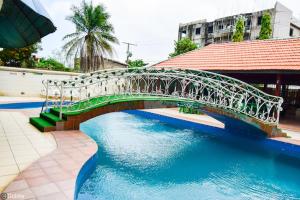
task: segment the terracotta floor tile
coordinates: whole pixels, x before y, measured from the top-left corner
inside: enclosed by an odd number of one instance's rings
[[[31,170],[24,170],[26,171],[22,172],[22,176],[25,178],[31,178],[43,176],[47,176],[46,175],[43,170],[39,169],[35,169]]]
[[[31,187],[32,192],[36,195],[35,196],[39,197],[51,194],[59,193],[60,192],[57,186],[53,183],[48,183],[50,184],[46,184],[34,187]]]
[[[50,157],[46,156],[43,157],[38,160],[38,163],[50,161],[54,160]]]
[[[31,171],[29,170],[41,169],[38,163],[36,163],[38,162],[34,163],[29,166],[28,167],[26,170]]]
[[[68,159],[68,156],[65,154],[61,153],[56,155],[50,156],[55,160],[61,160]]]
[[[80,162],[79,164],[69,165],[62,165],[62,167],[64,170],[69,171],[80,169],[81,167]]]
[[[77,177],[77,176],[79,173],[80,169],[72,169],[74,170],[70,170],[70,172],[73,176]]]
[[[75,190],[73,189],[69,190],[64,190],[63,193],[70,199],[74,199],[74,196]]]
[[[76,162],[70,159],[64,159],[66,160],[61,160],[57,161],[59,164],[63,166],[64,164],[64,166],[71,165],[76,165]]]
[[[19,170],[22,171],[23,171],[29,167],[32,163],[30,162],[26,163],[22,163],[18,164]]]
[[[60,186],[59,187],[62,191],[67,190],[74,189],[75,187],[75,185],[76,179],[72,178],[74,179],[69,179],[62,181],[56,182],[56,185]]]
[[[59,166],[53,166],[51,167],[43,168],[43,170],[47,175],[52,174],[63,173],[66,171],[64,170]]]
[[[39,162],[39,165],[43,168],[55,166],[59,165],[58,164],[55,160],[48,160],[50,161],[45,161]]]
[[[14,182],[19,181],[25,181],[28,185],[27,193],[29,198],[44,199],[57,199],[61,200],[68,199],[74,199],[74,193],[76,178],[82,166],[88,158],[89,158],[97,151],[97,146],[95,142],[85,136],[79,131],[71,131],[74,133],[66,132],[53,132],[54,136],[58,142],[58,148],[31,165],[22,172]],[[19,195],[19,190],[15,192]],[[81,145],[87,143],[87,146]]]
[[[48,176],[51,181],[56,182],[62,181],[65,180],[70,179],[72,178],[72,174],[70,173],[68,173],[64,172],[66,173],[61,173],[49,174]]]
[[[47,178],[49,177],[43,176],[39,176],[41,177],[27,178],[26,177],[26,181],[30,187],[31,187],[47,184],[52,182]]]
[[[25,190],[21,190],[12,192],[7,192],[11,194],[8,195],[11,195],[13,197],[15,198],[11,198],[9,199],[16,200],[34,200],[35,198],[35,196],[33,192],[29,189],[23,189]]]
[[[29,187],[26,181],[24,180],[18,180],[20,181],[15,181],[10,184],[6,189],[5,191],[7,192],[11,192],[27,189]]]
[[[54,193],[56,194],[52,194],[38,197],[37,200],[68,200],[68,198],[62,193]]]
[[[22,174],[20,174],[13,180],[16,181],[21,180],[25,180],[25,179]]]

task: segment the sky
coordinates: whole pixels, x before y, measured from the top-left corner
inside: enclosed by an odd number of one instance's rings
[[[126,50],[127,46],[121,42],[129,42],[138,45],[130,47],[133,54],[132,59],[142,59],[148,63],[155,63],[167,59],[169,54],[174,50],[174,41],[177,40],[179,23],[184,23],[201,19],[213,20],[222,17],[240,13],[251,12],[274,7],[276,0],[91,0],[95,5],[100,3],[104,5],[111,16],[110,20],[114,27],[115,31],[115,35],[120,41],[120,45],[114,45],[115,52],[112,59],[124,62],[126,58]],[[50,16],[57,29],[55,33],[49,35],[42,39],[42,50],[37,54],[42,57],[59,57],[61,49],[64,43],[62,39],[64,35],[71,33],[75,31],[75,26],[65,18],[71,14],[71,5],[80,5],[81,0],[40,0]],[[300,18],[300,0],[280,0],[280,2],[292,10],[295,17]]]

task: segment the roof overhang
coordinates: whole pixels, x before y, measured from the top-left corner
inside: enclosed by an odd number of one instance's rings
[[[55,32],[56,28],[50,19],[47,13],[38,0],[0,0],[1,7],[0,12],[0,47],[5,48],[19,48],[27,46],[35,43],[39,41],[43,37],[49,34]]]
[[[219,73],[223,73],[240,74],[300,74],[300,70],[207,70],[210,71]]]

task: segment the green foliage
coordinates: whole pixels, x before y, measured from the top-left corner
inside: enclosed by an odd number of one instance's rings
[[[72,8],[73,14],[66,19],[70,21],[76,26],[76,32],[66,35],[63,39],[67,41],[63,48],[66,52],[67,58],[80,58],[80,65],[81,71],[86,72],[97,70],[103,65],[103,55],[110,54],[110,56],[113,52],[112,43],[118,43],[117,38],[113,35],[114,29],[111,23],[109,22],[110,16],[103,5],[100,4],[96,6],[93,6],[92,2],[88,3],[82,0],[82,4],[78,7],[74,6]]]
[[[270,13],[268,12],[264,12],[263,17],[262,15],[261,28],[259,36],[259,39],[262,40],[266,39],[270,39],[270,38],[272,34],[271,17]]]
[[[41,50],[39,43],[37,43],[23,48],[3,49],[4,50],[0,51],[0,59],[3,65],[15,67],[35,67],[35,62],[33,56],[33,54],[38,52],[38,50]]]
[[[137,59],[139,60],[132,60],[134,61],[129,60],[128,63],[128,68],[134,68],[143,67],[147,65],[147,63],[143,63],[145,62],[141,59]]]
[[[80,72],[80,59],[79,58],[75,58],[74,61],[74,71],[76,72]]]
[[[244,40],[244,38],[245,24],[244,26],[245,21],[243,17],[239,17],[237,21],[236,20],[235,29],[232,37],[232,41],[235,42],[240,42]]]
[[[192,41],[188,38],[184,38],[176,42],[175,40],[175,49],[173,53],[169,54],[170,57],[174,57],[187,52],[197,49],[197,45]]]
[[[60,71],[71,71],[71,69],[64,66],[63,64],[52,58],[48,58],[48,59],[41,58],[39,62],[36,63],[36,67],[38,68],[51,70]]]
[[[182,106],[179,107],[179,112],[187,114],[194,114],[203,115],[203,111],[202,113],[199,109],[193,108]]]

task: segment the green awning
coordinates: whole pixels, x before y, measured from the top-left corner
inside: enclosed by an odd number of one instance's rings
[[[27,46],[32,44],[38,41],[43,37],[49,34],[55,32],[56,28],[51,21],[48,15],[44,9],[41,5],[38,0],[0,0],[0,48],[19,48]]]

